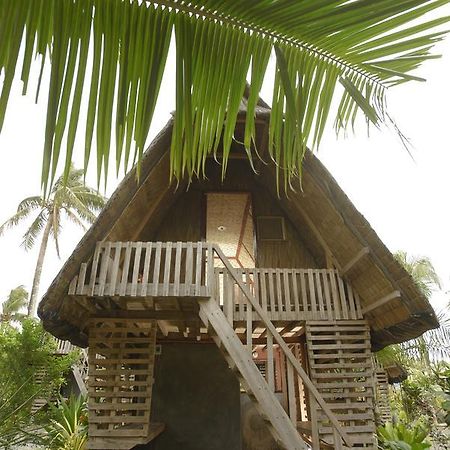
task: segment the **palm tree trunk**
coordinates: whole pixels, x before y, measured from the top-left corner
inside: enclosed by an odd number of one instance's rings
[[[35,317],[36,315],[38,294],[42,271],[43,264],[46,252],[49,237],[52,225],[52,215],[50,212],[43,234],[38,257],[34,275],[32,287],[28,309],[28,317]]]

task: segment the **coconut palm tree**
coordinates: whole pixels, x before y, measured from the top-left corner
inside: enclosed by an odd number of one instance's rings
[[[37,239],[42,232],[38,257],[34,274],[30,299],[28,306],[28,316],[34,316],[36,312],[38,294],[42,270],[45,256],[50,236],[53,238],[58,256],[59,256],[59,239],[62,227],[62,221],[64,217],[83,228],[85,223],[93,223],[97,212],[105,205],[105,198],[95,190],[85,185],[83,179],[83,170],[75,169],[71,166],[66,180],[62,175],[55,183],[48,197],[34,196],[26,198],[19,203],[16,213],[0,226],[0,236],[7,229],[17,226],[34,213],[34,219],[24,235],[22,245],[27,249],[31,249],[35,244]]]
[[[391,123],[385,100],[387,89],[411,81],[424,81],[413,72],[427,59],[435,58],[430,49],[446,34],[439,29],[450,19],[441,14],[434,20],[424,20],[423,16],[447,4],[450,0],[376,0],[246,0],[1,0],[0,5],[0,70],[4,78],[0,101],[0,130],[4,121],[6,108],[19,60],[23,54],[20,76],[26,93],[30,77],[37,73],[38,94],[44,66],[51,63],[42,177],[45,188],[53,181],[60,155],[66,153],[65,176],[69,170],[83,100],[86,98],[85,169],[89,164],[94,131],[96,136],[98,174],[107,173],[113,124],[115,130],[116,164],[131,161],[130,152],[133,148],[139,164],[154,112],[173,34],[176,57],[175,92],[176,102],[171,153],[171,174],[177,177],[202,174],[207,154],[221,151],[225,169],[241,100],[246,92],[247,114],[244,144],[250,156],[255,138],[255,112],[270,57],[274,56],[272,111],[269,130],[269,152],[285,181],[301,174],[301,163],[307,146],[316,147],[319,143],[331,111],[335,112],[337,130],[352,126],[360,111],[372,124]],[[31,71],[34,61],[41,59],[41,71]],[[60,152],[66,133],[65,152]]]
[[[0,314],[0,323],[9,323],[15,321],[20,322],[27,316],[20,311],[28,305],[28,293],[23,285],[21,285],[9,291],[10,293],[7,298],[2,305],[2,310]]]
[[[422,336],[416,339],[407,342],[401,346],[410,356],[422,359],[427,366],[430,367],[430,357],[450,357],[450,302],[449,305],[437,314],[440,325],[438,329],[428,331]],[[394,255],[395,259],[402,265],[411,276],[425,297],[430,298],[433,291],[441,288],[441,283],[439,278],[431,261],[428,257],[409,255],[404,251],[397,251]]]

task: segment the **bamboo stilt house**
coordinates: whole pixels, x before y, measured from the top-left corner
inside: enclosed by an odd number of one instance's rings
[[[274,165],[255,158],[253,171],[242,146],[246,108],[243,100],[225,180],[221,181],[221,166],[213,159],[206,161],[206,179],[169,183],[169,155],[172,121],[161,131],[145,154],[138,184],[134,172],[128,174],[57,276],[38,308],[46,329],[59,338],[89,349],[89,449],[129,449],[140,444],[153,449],[237,449],[376,448],[375,428],[376,372],[371,353],[389,344],[409,340],[438,325],[432,307],[318,159],[310,153],[305,158],[301,190],[277,197]],[[264,160],[266,155],[270,110],[261,103],[256,110],[257,146]]]

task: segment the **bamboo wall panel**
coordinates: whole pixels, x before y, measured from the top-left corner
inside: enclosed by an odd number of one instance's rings
[[[126,441],[130,448],[137,444],[144,442],[149,433],[156,336],[156,322],[152,320],[110,319],[98,319],[90,321],[89,346],[89,449],[123,448],[120,445],[121,439]],[[114,438],[112,446],[108,446],[109,438]]]
[[[354,446],[370,449],[376,449],[374,407],[375,394],[369,326],[365,320],[345,320],[333,322],[325,321],[307,321],[306,326],[306,335],[311,379],[353,441]],[[334,445],[335,436],[329,422],[313,400],[311,406],[311,420],[319,423],[318,436],[321,440]]]
[[[389,389],[388,376],[386,370],[381,367],[376,367],[375,372],[376,399],[376,408],[378,416],[377,418],[381,424],[392,421],[392,414],[389,401]]]
[[[251,292],[257,299],[261,307],[267,312],[272,320],[310,320],[361,319],[362,315],[358,296],[349,283],[340,278],[336,270],[330,269],[256,269],[236,269],[236,272],[244,283],[249,287]],[[232,314],[234,321],[246,321],[246,304],[242,292],[228,272],[220,268],[215,268],[215,297],[226,313],[228,318]]]

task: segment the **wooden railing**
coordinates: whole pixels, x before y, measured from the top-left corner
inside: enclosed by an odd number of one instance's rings
[[[69,289],[69,294],[74,295],[101,296],[137,296],[141,297],[152,296],[174,296],[178,297],[191,296],[205,297],[210,295],[210,290],[207,284],[206,273],[208,264],[213,268],[213,258],[206,255],[212,255],[212,245],[204,242],[193,243],[171,242],[99,242],[91,262],[81,264],[79,275],[72,280]]]
[[[225,279],[232,280],[240,292],[241,303],[244,305],[245,319],[247,321],[246,348],[249,352],[248,361],[253,361],[253,336],[251,322],[256,320],[262,323],[266,329],[265,333],[268,365],[266,369],[266,380],[270,390],[274,393],[275,387],[274,347],[278,347],[281,351],[286,363],[286,380],[288,403],[287,413],[296,428],[299,416],[296,397],[295,393],[301,383],[308,392],[309,398],[316,402],[328,420],[333,431],[335,449],[339,450],[343,449],[342,440],[348,447],[352,447],[352,441],[339,422],[338,418],[332,411],[311,380],[296,357],[275,327],[269,315],[259,299],[255,294],[255,284],[249,279],[244,281],[242,275],[246,273],[232,267],[229,261],[218,246],[214,245],[213,250],[224,266],[224,269],[215,273],[222,273]],[[318,423],[312,419],[312,446],[315,450],[320,448]],[[223,312],[232,326],[234,314],[233,308],[227,308],[232,312],[227,315],[226,306]],[[275,278],[281,279],[282,272],[275,272]]]
[[[256,298],[260,306],[269,313],[271,320],[297,320],[301,318],[305,320],[311,320],[358,319],[362,317],[358,295],[353,290],[350,284],[343,280],[338,274],[336,270],[324,269],[267,269],[263,268],[245,269],[234,268],[234,272]],[[226,269],[215,268],[215,297],[223,307],[228,317],[232,316],[234,321],[246,321],[246,302],[242,291],[234,279]]]
[[[55,353],[57,354],[66,355],[78,348],[76,347],[68,341],[55,338],[54,340],[56,343],[56,349]]]

